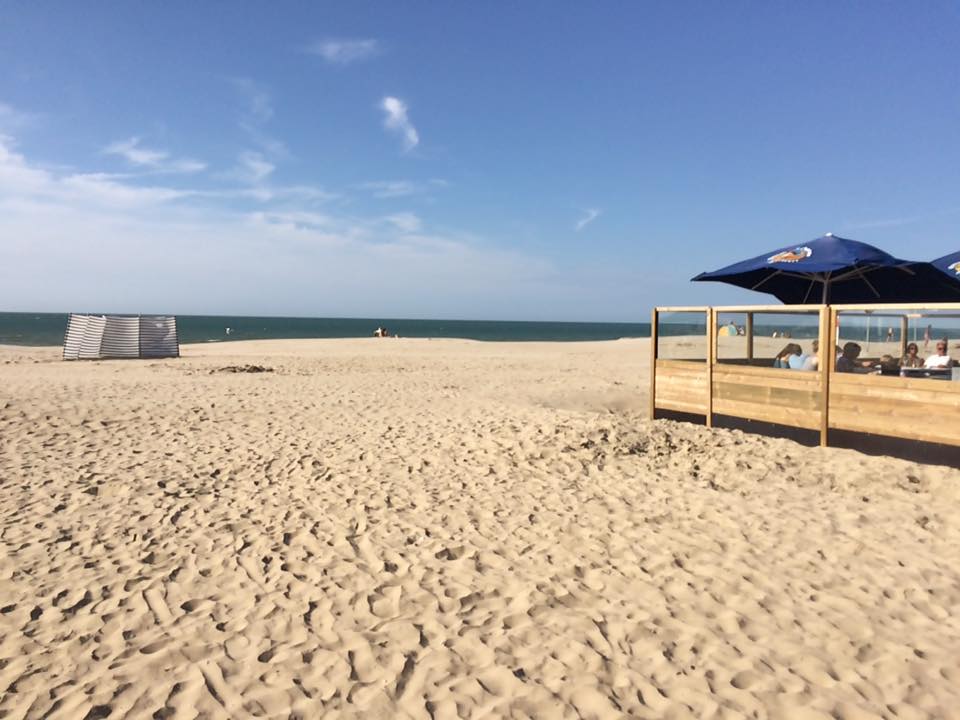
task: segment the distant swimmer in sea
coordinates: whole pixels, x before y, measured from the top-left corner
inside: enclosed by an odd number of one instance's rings
[[[232,328],[228,327],[225,328],[225,333],[226,335],[230,335],[232,332]]]

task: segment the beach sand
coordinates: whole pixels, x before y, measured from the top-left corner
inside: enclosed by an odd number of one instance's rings
[[[805,448],[789,441],[646,419],[649,351],[646,340],[564,344],[374,339],[226,343],[184,347],[181,360],[61,363],[58,349],[0,348],[0,716],[5,718],[474,717],[561,718],[960,718],[960,471],[835,449]],[[274,372],[230,374],[220,367],[264,365]]]

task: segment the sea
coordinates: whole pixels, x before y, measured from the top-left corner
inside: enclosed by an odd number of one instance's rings
[[[438,320],[375,318],[323,318],[177,315],[177,326],[180,343],[223,342],[258,339],[347,338],[370,338],[377,327],[386,328],[391,335],[416,338],[457,338],[484,341],[551,341],[568,342],[650,337],[650,323],[619,323]],[[69,314],[64,313],[0,313],[0,344],[34,346],[62,346]]]

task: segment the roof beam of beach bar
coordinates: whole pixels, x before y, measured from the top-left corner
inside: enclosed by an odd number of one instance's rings
[[[847,444],[849,435],[871,436],[875,440],[932,443],[960,451],[960,303],[901,303],[854,305],[773,305],[656,307],[651,320],[650,417],[671,418],[787,435],[819,445]],[[947,344],[946,358],[938,354],[942,342]]]

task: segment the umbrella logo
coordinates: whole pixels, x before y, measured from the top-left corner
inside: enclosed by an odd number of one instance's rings
[[[793,263],[799,262],[812,256],[813,252],[808,246],[799,246],[792,249],[775,254],[768,258],[767,263],[776,263],[780,262]]]
[[[948,270],[953,270],[959,277],[960,275],[960,261],[959,261],[955,263],[954,263],[949,266],[948,265]]]

